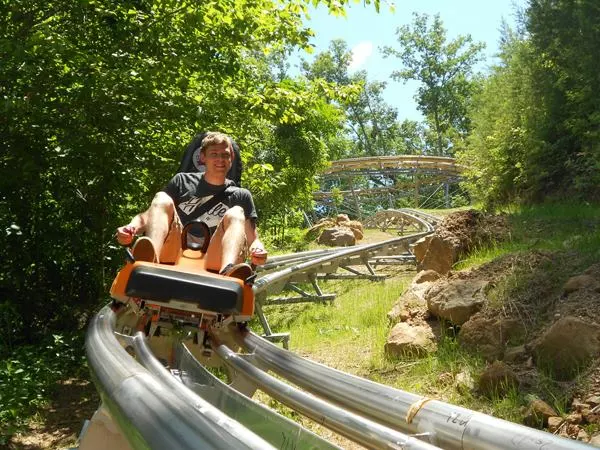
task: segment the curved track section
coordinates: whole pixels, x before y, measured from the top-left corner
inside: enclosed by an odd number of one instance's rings
[[[250,332],[242,332],[236,336],[245,349],[253,355],[260,364],[307,390],[342,407],[378,422],[410,434],[425,434],[433,444],[445,449],[582,449],[591,447],[576,441],[572,441],[541,431],[516,424],[463,408],[396,389],[341,372],[298,356],[291,352],[279,348]]]
[[[123,432],[132,448],[166,449],[170,448],[187,449],[209,448],[222,449],[262,449],[275,448],[201,398],[182,391],[165,374],[165,368],[157,375],[151,373],[135,361],[122,347],[114,333],[115,316],[110,308],[105,307],[94,318],[89,328],[86,338],[86,346],[89,366],[96,385],[99,390],[103,402]],[[150,360],[150,364],[156,371],[157,360],[145,355],[146,360]]]
[[[88,330],[86,343],[89,365],[104,406],[127,440],[127,445],[119,448],[178,448],[325,449],[337,447],[282,416],[250,400],[255,390],[260,389],[317,422],[368,448],[455,449],[583,449],[589,446],[441,402],[368,381],[307,360],[274,345],[254,334],[233,326],[211,332],[213,352],[205,357],[192,352],[183,343],[185,332],[175,339],[169,371],[153,354],[144,335],[127,336],[114,333],[117,316],[106,306],[93,320]],[[356,261],[363,262],[376,255],[394,254],[433,230],[434,222],[431,216],[408,210],[396,211],[420,226],[424,231],[383,243],[343,249],[319,251],[273,258],[257,280],[254,289],[258,300],[281,289],[291,280],[302,280],[323,272],[330,272]],[[227,366],[232,383],[228,386],[206,370],[205,365]],[[267,374],[268,369],[319,397],[308,394]],[[236,342],[249,352],[242,355],[235,353]],[[105,448],[81,445],[80,449]],[[220,337],[224,331],[226,338],[222,343]]]
[[[445,157],[414,155],[396,155],[394,156],[382,156],[376,157],[354,158],[333,161],[327,169],[323,171],[323,175],[328,175],[343,172],[349,172],[361,174],[368,174],[379,173],[383,170],[403,172],[419,170],[445,174],[455,176],[460,176],[465,167],[456,163],[455,158]]]

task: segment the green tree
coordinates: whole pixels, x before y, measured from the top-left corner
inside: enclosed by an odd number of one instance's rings
[[[532,68],[536,82],[536,101],[544,107],[544,114],[535,131],[542,145],[535,146],[528,155],[527,167],[531,169],[528,188],[531,198],[538,199],[549,194],[598,200],[598,187],[600,183],[600,148],[598,144],[600,137],[600,93],[597,88],[600,84],[600,50],[597,44],[600,40],[600,9],[597,2],[590,0],[531,0],[526,15],[526,25],[535,58]]]
[[[471,189],[488,203],[501,203],[514,200],[539,201],[549,198],[574,198],[597,200],[598,194],[600,159],[598,140],[600,95],[595,87],[599,84],[600,52],[595,44],[600,38],[600,11],[594,1],[558,1],[532,0],[524,16],[525,33],[515,34],[506,28],[501,42],[501,65],[493,68],[480,95],[476,97],[471,115],[473,119],[473,131],[461,159],[469,167]]]
[[[309,127],[318,125],[318,114],[304,118],[315,105],[315,93],[301,85],[288,88],[282,81],[262,76],[263,56],[286,49],[307,47],[312,32],[301,24],[308,2],[292,0],[282,3],[269,0],[227,0],[212,2],[86,0],[79,2],[19,0],[0,0],[0,92],[3,110],[0,116],[0,210],[1,226],[0,242],[5,256],[0,263],[1,323],[10,323],[11,346],[33,341],[50,330],[77,328],[104,297],[123,252],[113,245],[113,230],[149,203],[152,193],[163,187],[174,171],[185,143],[199,130],[218,129],[231,133],[241,142],[246,163],[261,162],[259,152],[267,143],[284,144],[272,131],[288,126],[310,143],[311,158],[322,149],[320,134]],[[296,179],[310,180],[324,158],[320,154],[298,172]],[[324,2],[339,14],[346,3]],[[4,345],[0,350],[4,354],[11,349]],[[286,165],[299,161],[289,157]]]
[[[536,100],[532,67],[532,50],[529,42],[504,24],[499,55],[500,64],[492,67],[482,86],[481,92],[475,95],[469,114],[472,118],[472,131],[467,140],[467,145],[457,152],[458,161],[465,167],[467,179],[466,185],[473,196],[488,205],[504,204],[522,198],[525,187],[528,183],[526,165],[528,151],[540,145],[536,140],[534,131],[537,120],[545,114]]]
[[[399,50],[386,45],[383,50],[385,56],[394,56],[400,59],[403,68],[392,73],[392,79],[404,81],[415,80],[421,83],[416,96],[419,109],[424,115],[435,136],[435,148],[438,155],[452,154],[456,139],[463,139],[468,133],[470,126],[467,110],[470,99],[478,84],[472,81],[473,66],[481,59],[481,51],[484,47],[484,43],[473,43],[470,36],[459,36],[447,43],[446,31],[438,14],[434,16],[431,24],[428,16],[415,13],[412,26],[407,25],[397,28]]]
[[[349,71],[352,55],[345,41],[340,38],[331,42],[328,50],[317,55],[312,63],[303,62],[303,72],[309,80],[322,79],[342,87],[353,87],[355,91],[353,96],[351,91],[344,97],[338,97],[337,101],[346,113],[348,133],[354,143],[353,148],[348,148],[347,156],[372,155],[388,155],[397,153],[395,145],[400,127],[397,120],[397,110],[386,103],[383,98],[383,92],[387,83],[379,81],[369,82],[365,71],[359,71],[352,74]]]

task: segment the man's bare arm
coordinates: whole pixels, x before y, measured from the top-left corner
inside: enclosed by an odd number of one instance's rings
[[[117,241],[122,245],[130,245],[133,239],[136,234],[141,234],[145,231],[145,227],[147,222],[148,210],[143,212],[136,215],[127,225],[117,228],[117,234],[116,232]]]
[[[259,239],[257,229],[254,221],[247,219],[245,222],[245,230],[247,242],[249,243],[249,250],[252,264],[261,265],[265,263],[267,259],[268,253],[263,244]]]

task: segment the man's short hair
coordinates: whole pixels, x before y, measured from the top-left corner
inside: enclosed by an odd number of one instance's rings
[[[226,144],[230,151],[233,157],[233,149],[231,139],[226,134],[219,132],[208,132],[202,141],[200,148],[200,152],[204,153],[209,146],[218,145],[218,146]]]

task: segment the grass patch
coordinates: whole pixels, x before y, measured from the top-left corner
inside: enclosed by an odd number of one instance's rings
[[[354,363],[355,359],[366,360],[375,366],[381,365],[383,358],[383,346],[389,330],[388,320],[386,315],[408,284],[410,277],[406,277],[376,282],[367,282],[358,280],[334,281],[321,282],[321,288],[324,293],[336,292],[338,297],[330,304],[313,304],[309,303],[285,306],[268,306],[263,309],[274,332],[291,332],[290,348],[303,354],[309,353],[324,362],[329,360],[329,356],[339,352],[344,355],[341,362],[344,367],[357,367]],[[253,329],[259,329],[259,323],[252,323]]]

